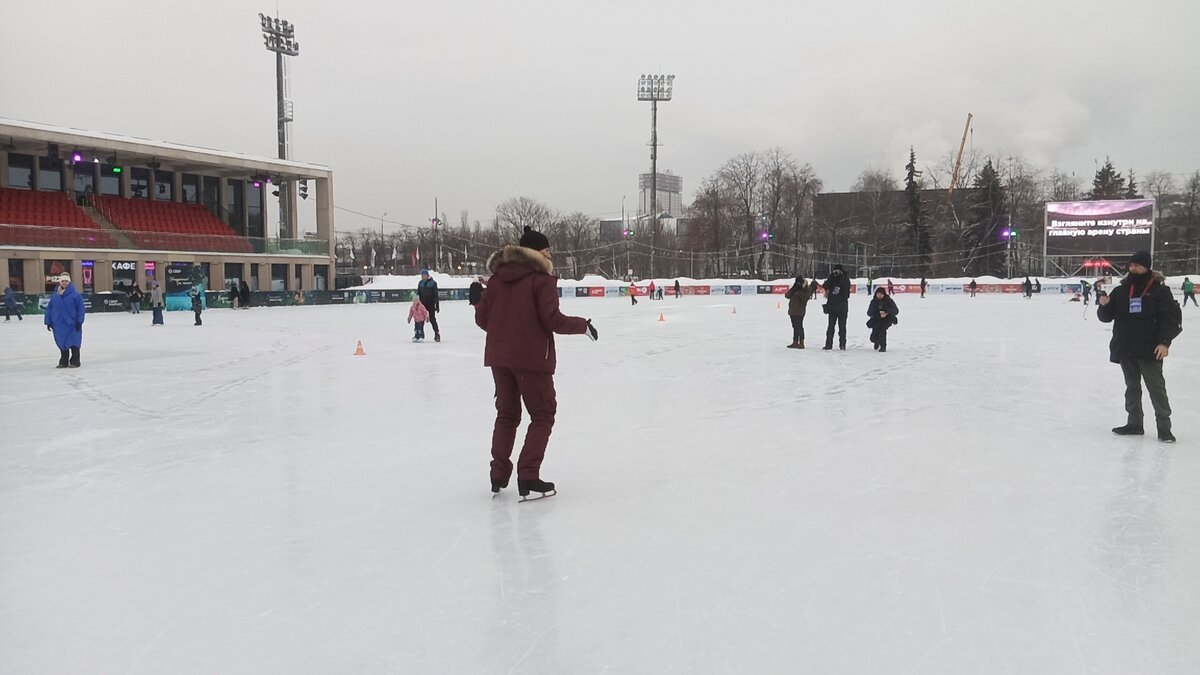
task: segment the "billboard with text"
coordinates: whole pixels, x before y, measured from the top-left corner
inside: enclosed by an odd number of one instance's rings
[[[1045,254],[1051,256],[1124,255],[1141,250],[1151,250],[1154,224],[1154,200],[1148,199],[1131,200],[1110,200],[1048,203],[1046,207]]]

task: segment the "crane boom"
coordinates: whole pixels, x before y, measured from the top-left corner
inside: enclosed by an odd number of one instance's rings
[[[968,113],[966,123],[954,167],[949,188],[949,193],[952,194],[957,184],[962,158],[971,124],[973,116],[971,113]]]

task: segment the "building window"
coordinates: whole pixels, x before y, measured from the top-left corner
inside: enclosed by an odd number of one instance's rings
[[[248,229],[247,236],[252,237],[261,238],[265,237],[264,222],[263,199],[263,187],[255,188],[252,183],[247,183],[247,207]]]
[[[329,289],[328,283],[329,265],[314,265],[314,269],[313,276],[314,290],[323,291]]]
[[[129,168],[130,174],[131,196],[135,198],[149,198],[150,177],[150,173],[149,169],[140,167]]]
[[[286,290],[286,283],[289,264],[271,264],[271,290],[276,291],[282,291]]]
[[[200,177],[193,174],[183,174],[181,181],[182,193],[182,202],[192,204],[200,204]]]
[[[154,179],[155,187],[153,199],[164,201],[173,201],[173,172],[163,170],[154,172]]]
[[[12,154],[8,154],[8,185],[13,188],[33,190],[33,159],[30,155]]]
[[[61,161],[56,158],[52,159],[50,158],[40,157],[38,160],[39,169],[38,186],[39,191],[55,192],[63,190],[62,171]]]
[[[100,189],[100,194],[107,196],[121,196],[121,174],[114,172],[114,165],[101,164]]]
[[[242,180],[229,179],[228,183],[227,202],[225,206],[229,214],[230,222],[230,226],[240,234],[245,234],[243,217],[245,200],[245,184]]]

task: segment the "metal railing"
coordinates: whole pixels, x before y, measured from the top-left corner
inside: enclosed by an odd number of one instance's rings
[[[329,257],[329,242],[321,240],[252,238],[230,235],[134,231],[117,228],[118,232],[128,238],[138,250],[174,250],[178,251],[313,256]],[[114,236],[101,228],[72,228],[47,226],[0,224],[0,246],[26,246],[56,248],[116,249],[121,247]]]

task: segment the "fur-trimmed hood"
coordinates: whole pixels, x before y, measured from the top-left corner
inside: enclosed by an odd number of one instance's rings
[[[529,248],[516,245],[507,245],[492,254],[487,261],[486,267],[494,276],[501,265],[509,264],[524,267],[536,272],[553,275],[553,263],[539,252]],[[525,275],[520,273],[517,277]]]

